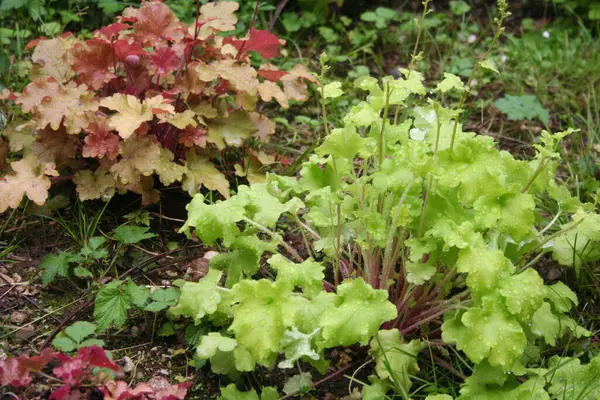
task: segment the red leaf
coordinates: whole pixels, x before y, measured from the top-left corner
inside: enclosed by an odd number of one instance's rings
[[[187,126],[185,130],[179,135],[178,142],[188,147],[193,147],[191,146],[197,145],[201,147],[206,147],[206,129],[198,127]]]
[[[159,75],[163,75],[178,69],[181,63],[180,59],[175,52],[171,48],[167,47],[161,47],[156,49],[150,57],[150,63],[156,70]]]
[[[277,155],[276,158],[282,165],[286,167],[290,165],[291,163],[291,162],[288,157],[281,155]]]
[[[82,155],[85,157],[102,159],[105,156],[112,160],[116,160],[119,150],[119,144],[120,140],[118,136],[112,133],[106,125],[99,123],[91,123],[86,130],[88,134],[85,138],[85,144],[82,151]]]
[[[95,367],[108,368],[116,372],[120,371],[120,367],[114,363],[110,361],[105,352],[101,347],[95,345],[79,349],[76,358],[81,359],[87,361],[91,365]]]
[[[191,385],[188,383],[181,383],[177,385],[171,385],[164,377],[155,376],[148,381],[148,383],[153,389],[155,393],[153,398],[156,400],[183,400],[187,392],[187,388]]]
[[[288,75],[288,72],[284,71],[274,70],[267,70],[261,69],[259,70],[258,71],[258,75],[272,82],[278,82],[283,76]]]
[[[67,386],[62,386],[51,393],[49,400],[81,400],[81,394],[78,389],[71,392],[71,388]]]
[[[135,38],[141,42],[143,46],[154,46],[158,43],[170,41],[174,41],[179,42],[184,38],[187,31],[187,26],[179,21],[174,13],[164,4],[158,1],[153,1],[149,2],[145,2],[141,8],[137,9],[130,8],[125,10],[124,17],[132,17],[136,19],[133,25],[135,32]]]
[[[110,43],[101,39],[95,38],[75,45],[70,54],[70,62],[73,68],[77,73],[80,80],[95,89],[99,89],[116,76],[110,69],[114,66],[114,58],[113,49]]]
[[[266,59],[280,56],[280,50],[281,44],[278,37],[266,30],[256,30],[250,27],[249,38],[245,40],[230,40],[231,44],[239,50],[242,54],[249,51],[255,51],[262,55]]]
[[[88,367],[90,363],[86,360],[78,358],[73,358],[63,355],[56,355],[63,363],[59,366],[54,368],[53,371],[54,375],[62,380],[67,386],[77,386],[83,378],[87,376],[89,373]]]
[[[146,135],[149,131],[150,130],[150,126],[147,122],[143,122],[134,132],[134,134],[138,136],[142,136]]]
[[[104,27],[103,27],[99,29],[99,32],[107,38],[110,39],[114,36],[118,36],[118,34],[123,30],[131,28],[129,27],[131,26],[121,23],[117,22]]]
[[[28,356],[24,354],[19,357],[19,361],[22,367],[30,371],[39,371],[52,360],[55,356],[55,352],[50,348],[46,348],[41,352],[39,356],[28,357]]]
[[[119,22],[128,23],[133,23],[137,22],[137,18],[133,17],[127,17],[119,16],[118,19]]]
[[[29,50],[35,48],[39,43],[39,42],[48,39],[44,36],[29,41],[25,47],[26,50]]]
[[[20,360],[17,358],[9,358],[5,360],[0,360],[0,386],[12,386],[16,388],[26,386],[31,382],[31,378],[29,372],[26,368],[22,366]]]
[[[144,50],[139,43],[133,42],[135,43],[129,43],[127,40],[122,39],[116,40],[113,45],[116,57],[122,61],[124,61],[129,56],[142,56],[148,53]]]
[[[154,393],[154,390],[147,383],[139,383],[134,389],[130,389],[125,381],[118,381],[116,382],[112,381],[105,384],[106,385],[100,389],[104,394],[104,400],[129,400],[146,399],[145,395]]]

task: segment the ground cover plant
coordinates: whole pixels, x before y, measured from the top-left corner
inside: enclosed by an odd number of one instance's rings
[[[0,228],[0,309],[4,310],[0,334],[0,393],[11,398],[89,399],[334,399],[595,399],[600,396],[597,333],[598,262],[600,258],[600,219],[594,171],[597,105],[580,103],[593,97],[596,89],[584,50],[594,48],[585,31],[572,42],[572,25],[540,25],[553,39],[527,21],[505,38],[510,6],[502,0],[483,19],[471,18],[478,5],[453,0],[446,10],[426,0],[416,14],[391,3],[344,15],[342,2],[262,3],[146,2],[130,9],[106,0],[100,5],[109,15],[122,14],[113,25],[75,35],[52,34],[30,44],[32,83],[8,81],[12,90],[3,90],[8,127],[3,130],[6,176],[0,179],[0,203],[6,211]],[[568,66],[548,62],[553,47],[561,57],[582,52],[582,60]],[[543,85],[531,82],[532,64],[516,58],[533,52]],[[303,43],[325,52],[308,60]],[[51,51],[62,42],[64,54]],[[27,56],[14,61],[27,66]]]
[[[247,39],[223,38],[217,34],[233,29],[237,20],[233,12],[239,7],[235,2],[212,3],[201,6],[193,27],[182,24],[162,2],[147,2],[140,8],[127,8],[117,22],[96,31],[92,39],[80,40],[68,34],[31,43],[33,66],[30,72],[31,83],[20,93],[5,91],[4,97],[17,103],[23,113],[31,114],[32,119],[14,121],[4,132],[11,150],[23,152],[23,159],[11,162],[11,171],[1,182],[0,211],[17,207],[25,195],[37,204],[43,204],[47,199],[52,177],[59,177],[59,170],[69,172],[81,200],[109,198],[117,191],[131,190],[142,195],[145,204],[158,201],[158,193],[154,188],[154,174],[165,187],[179,181],[184,189],[193,195],[203,187],[220,192],[226,198],[229,194],[229,182],[210,160],[216,156],[228,146],[240,147],[253,136],[264,142],[274,131],[274,124],[255,109],[259,97],[268,100],[275,99],[287,109],[290,100],[301,101],[307,98],[306,81],[314,78],[299,64],[288,73],[266,63],[257,70],[250,65],[250,53],[259,53],[265,60],[279,56],[281,43],[272,33],[251,28]],[[264,157],[253,155],[250,149],[246,163],[236,163],[236,168],[250,176],[256,175]],[[90,159],[81,166],[82,159]]]

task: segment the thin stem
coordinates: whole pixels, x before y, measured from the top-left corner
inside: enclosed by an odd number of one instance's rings
[[[535,180],[539,175],[547,164],[543,158],[543,155],[538,166],[532,176],[527,183],[523,188],[520,193],[526,193]]]
[[[458,107],[459,112],[455,119],[455,122],[453,128],[450,145],[450,152],[452,153],[455,141],[458,124],[460,119],[463,107],[476,72],[484,61],[489,57],[489,55],[495,46],[498,40],[504,31],[503,24],[504,20],[511,14],[501,7],[500,12],[500,17],[496,21],[497,29],[491,44],[487,50],[477,63],[474,66],[469,76],[465,89],[461,95]]]
[[[301,228],[299,228],[299,230],[303,239],[304,244],[306,248],[306,250],[309,256],[314,258],[313,256],[313,252],[312,247],[309,242],[307,237],[303,229]],[[295,219],[298,224],[299,221],[299,217],[296,215],[294,215]]]
[[[425,192],[422,210],[417,234],[417,238],[421,238],[423,233],[426,211],[428,206],[429,194],[431,192],[433,180],[433,175],[430,175],[427,187]],[[437,164],[438,147],[441,128],[441,123],[439,119],[439,116],[436,111],[437,128],[436,133],[436,139],[434,151],[434,164]]]
[[[355,363],[351,363],[336,371],[328,375],[322,379],[318,381],[313,383],[310,388],[314,388],[334,378],[355,365]],[[279,398],[279,400],[284,400],[292,398],[298,395],[299,391],[297,391],[284,396]]]
[[[267,234],[279,243],[283,247],[295,258],[297,262],[302,262],[304,261],[300,255],[298,254],[296,250],[287,243],[284,240],[280,235],[266,227],[244,216],[244,221],[249,224],[257,228],[263,232]]]
[[[407,78],[410,77],[410,72],[411,74],[414,64],[418,57],[417,52],[420,41],[422,35],[423,27],[425,16],[429,13],[428,9],[428,5],[431,0],[426,0],[422,3],[424,8],[419,22],[419,28],[412,55],[411,56],[411,60],[408,67],[408,71]]]
[[[400,330],[400,334],[405,334],[410,332],[416,329],[422,325],[435,319],[447,312],[456,309],[463,308],[467,308],[460,305],[455,305],[448,307],[438,311],[431,315],[416,322],[405,328]]]
[[[393,217],[391,226],[388,235],[386,246],[384,253],[383,268],[383,274],[382,279],[384,283],[388,280],[390,274],[392,263],[392,256],[396,248],[393,244],[395,235],[397,228],[398,219],[400,214],[400,211],[407,197],[408,193],[412,187],[415,181],[411,181],[404,190],[398,203]]]
[[[385,129],[388,123],[389,104],[390,96],[391,92],[390,91],[389,84],[386,83],[386,100],[385,104],[381,130],[379,141],[379,156],[377,164],[379,170],[381,170],[381,167],[385,158]]]

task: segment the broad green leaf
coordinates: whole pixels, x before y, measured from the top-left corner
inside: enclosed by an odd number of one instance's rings
[[[516,378],[512,377],[503,386],[493,385],[479,385],[473,377],[468,378],[465,385],[460,390],[460,395],[456,400],[506,400],[510,399],[521,400],[550,400],[548,393],[544,390],[545,384],[545,378],[535,376],[523,383],[519,382]]]
[[[337,129],[333,129],[330,135],[326,137],[322,145],[315,150],[320,156],[330,155],[336,158],[343,158],[351,160],[370,143],[370,139],[361,137],[356,131],[355,129],[350,127],[351,128]]]
[[[336,98],[344,94],[343,90],[341,90],[341,82],[332,82],[328,84],[323,87],[324,98]]]
[[[226,201],[218,201],[212,204],[205,204],[205,197],[201,194],[196,194],[186,208],[188,212],[188,217],[180,232],[190,236],[191,228],[195,228],[194,231],[202,241],[209,245],[214,243],[218,239],[223,238],[225,246],[229,246],[240,232],[236,224],[243,219],[245,215],[244,205],[246,200],[237,195]]]
[[[279,395],[276,389],[272,387],[262,387],[262,391],[259,397],[254,389],[246,392],[242,392],[238,390],[235,384],[230,384],[225,388],[221,388],[221,395],[218,400],[275,400],[279,399]]]
[[[433,275],[437,272],[435,265],[431,262],[424,263],[414,262],[409,261],[406,263],[407,281],[416,285],[422,285],[426,281],[430,280]]]
[[[268,184],[264,183],[259,183],[249,186],[242,185],[238,187],[238,197],[243,200],[246,211],[246,215],[253,221],[269,228],[274,228],[281,215],[287,212],[294,214],[300,209],[304,207],[304,203],[299,199],[295,197],[284,203],[283,203],[275,196],[270,193]]]
[[[219,397],[219,400],[275,400],[279,399],[279,395],[276,389],[272,387],[262,387],[260,397],[258,395],[254,389],[246,392],[242,392],[238,390],[235,384],[230,384],[225,388],[221,388],[221,397]]]
[[[182,189],[186,191],[192,196],[199,192],[203,186],[210,190],[215,190],[228,199],[230,195],[229,190],[229,183],[225,175],[215,167],[215,166],[207,157],[203,157],[196,154],[195,150],[191,149],[186,154],[187,171],[184,176],[182,182]]]
[[[397,313],[395,305],[388,301],[387,291],[374,289],[360,277],[340,284],[337,289],[337,296],[335,302],[326,309],[320,316],[320,324],[323,328],[322,334],[325,341],[325,347],[347,346],[357,343],[365,345],[374,334],[378,331],[381,324],[396,317]]]
[[[155,237],[157,235],[149,232],[148,233],[149,227],[136,226],[128,225],[122,225],[115,229],[114,232],[113,238],[118,241],[124,244],[135,244],[143,240]]]
[[[225,117],[218,118],[207,120],[208,131],[207,140],[217,146],[221,150],[225,148],[225,145],[239,147],[243,144],[244,140],[249,138],[258,130],[250,120],[247,112],[240,110],[232,113]]]
[[[221,295],[217,286],[222,276],[222,272],[210,268],[208,272],[199,282],[185,282],[181,289],[181,293],[177,305],[170,308],[170,313],[175,316],[183,316],[192,318],[197,325],[201,323],[202,319],[205,315],[214,313],[221,301]]]
[[[283,392],[288,395],[290,395],[297,392],[301,393],[312,386],[312,377],[311,373],[307,372],[301,372],[298,374],[293,376],[286,380],[283,388]]]
[[[560,319],[552,312],[550,304],[545,301],[540,308],[533,314],[531,321],[531,332],[538,337],[543,337],[545,342],[551,346],[555,346],[557,338],[560,332]]]
[[[459,311],[452,313],[450,317],[446,317],[442,329],[442,337],[445,343],[455,344],[458,349],[464,351],[471,361],[478,363],[487,358],[491,366],[499,366],[508,371],[520,358],[527,344],[525,333],[516,318],[509,313],[501,300],[495,297],[489,296],[484,298],[480,306],[472,307],[467,311]]]
[[[356,126],[358,127],[369,126],[380,118],[380,114],[378,110],[374,109],[369,103],[362,102],[352,108],[350,112],[344,117],[344,123],[346,124],[346,128],[336,128],[337,130],[344,131],[348,130],[349,127]],[[335,148],[341,145],[340,141],[345,137],[349,139],[351,137],[338,134],[335,141],[339,143],[330,145]],[[352,151],[358,152],[359,149],[354,142],[348,142]],[[342,153],[348,153],[350,151],[344,152],[343,147],[337,150]],[[352,136],[357,137],[354,135],[350,135]]]
[[[321,355],[314,349],[312,344],[313,338],[319,331],[319,328],[308,334],[299,331],[294,325],[291,329],[286,330],[284,336],[280,342],[281,350],[285,355],[285,360],[278,364],[278,368],[293,368],[296,361],[304,357],[314,360],[319,360]]]
[[[323,265],[310,259],[306,260],[299,264],[292,262],[288,260],[280,254],[275,254],[268,260],[268,264],[277,271],[277,281],[286,282],[293,286],[300,287],[308,298],[314,298],[319,292],[323,290],[324,269]]]
[[[503,98],[496,100],[493,104],[501,111],[506,114],[509,120],[522,120],[527,119],[532,120],[536,118],[543,122],[544,124],[548,124],[550,116],[549,111],[542,106],[535,95],[529,95],[515,96],[506,94]]]
[[[480,62],[480,66],[485,69],[492,71],[499,75],[500,75],[500,73],[494,61],[488,58]]]
[[[78,321],[73,324],[66,328],[65,327],[64,333],[72,339],[77,343],[80,343],[89,336],[95,333],[97,326],[94,324],[84,321]]]
[[[244,277],[254,275],[260,268],[260,260],[265,252],[277,252],[277,242],[266,242],[255,235],[240,235],[229,246],[232,251],[219,254],[210,260],[210,267],[225,271],[226,275],[225,287],[230,288]]]
[[[43,286],[47,286],[49,284],[54,281],[57,275],[61,277],[67,277],[69,269],[69,264],[72,257],[72,254],[68,252],[59,252],[58,255],[51,254],[47,256],[40,262],[39,267],[42,271],[42,282]]]
[[[562,234],[552,241],[553,258],[558,261],[561,265],[568,266],[573,266],[577,275],[579,275],[580,268],[585,263],[592,263],[600,260],[600,215],[596,214],[582,212],[578,212],[573,217],[573,221],[562,228],[569,229],[566,233]]]
[[[221,389],[221,395],[218,400],[261,400],[258,395],[254,389],[246,392],[242,392],[237,389],[236,385],[232,383],[226,387]]]
[[[220,333],[215,332],[211,332],[206,335],[202,337],[200,344],[196,349],[196,353],[200,358],[207,359],[214,356],[217,352],[217,350],[224,352],[232,352],[236,348],[237,344],[236,340],[234,339],[222,336]]]
[[[150,293],[150,298],[154,301],[166,303],[176,303],[179,298],[180,294],[180,290],[176,287],[164,288],[166,289],[159,288]]]
[[[444,93],[449,91],[455,88],[458,92],[462,92],[467,90],[464,84],[459,77],[453,74],[444,72],[444,79],[437,85],[436,90],[440,91]]]
[[[93,276],[92,272],[85,268],[81,267],[75,267],[73,270],[73,274],[78,277],[81,278],[93,278]]]
[[[468,4],[461,0],[454,0],[450,1],[450,7],[453,14],[459,16],[468,13],[471,9],[471,8]]]
[[[279,345],[285,333],[286,329],[292,326],[296,313],[301,305],[308,301],[304,298],[291,295],[291,288],[288,284],[260,279],[262,280],[243,280],[233,286],[232,291],[239,302],[232,307],[234,319],[228,330],[235,333],[235,337],[239,345],[247,349],[259,364],[267,366],[272,365],[279,351]]]
[[[51,343],[54,348],[66,353],[73,351],[77,349],[77,343],[70,338],[61,331],[52,341]]]
[[[107,257],[109,253],[107,249],[102,249],[101,246],[105,243],[106,239],[105,237],[98,236],[90,238],[81,251],[81,255],[85,257],[90,257],[94,259],[102,259]]]
[[[390,20],[396,17],[399,14],[394,10],[389,8],[383,7],[378,7],[375,11],[375,12],[377,16],[386,20]]]
[[[405,343],[397,329],[390,330],[380,330],[370,343],[371,349],[370,353],[376,361],[376,365],[375,369],[380,379],[388,379],[391,383],[398,382],[408,392],[412,384],[410,379],[410,375],[415,375],[420,369],[418,365],[417,358],[420,351],[427,346],[418,340],[414,340],[409,343]]]
[[[548,390],[556,399],[566,399],[595,400],[600,398],[600,384],[597,377],[600,376],[600,356],[596,356],[587,364],[582,365],[580,360],[576,358],[572,358],[553,356],[548,363],[549,375],[551,385]]]
[[[509,374],[505,373],[502,367],[495,366],[491,366],[487,360],[483,360],[483,361],[475,365],[472,376],[470,377],[480,385],[496,385],[501,386],[505,383],[509,376]]]
[[[545,298],[549,300],[555,310],[560,313],[564,313],[570,311],[573,305],[578,305],[578,300],[576,294],[562,282],[559,281],[555,284],[551,285],[545,287],[546,293]]]
[[[150,295],[149,290],[145,287],[140,285],[136,285],[132,280],[128,279],[125,284],[126,293],[127,292],[131,299],[132,304],[138,307],[143,307],[146,303]]]
[[[29,1],[27,0],[3,0],[1,4],[0,5],[0,11],[7,11],[12,9],[16,9],[28,6]]]
[[[501,280],[509,277],[514,272],[515,268],[513,264],[507,259],[501,251],[489,249],[477,246],[464,249],[460,251],[456,265],[457,271],[468,274],[466,281],[468,286],[477,294],[486,292]]]
[[[369,380],[370,384],[363,386],[362,393],[362,400],[386,400],[389,398],[385,395],[394,387],[387,379],[380,379],[375,375],[370,375]]]
[[[105,342],[103,340],[91,338],[85,340],[79,344],[79,348],[83,348],[93,346],[103,347],[105,346]]]
[[[100,330],[102,330],[113,324],[120,328],[126,321],[128,310],[134,305],[142,308],[148,297],[148,291],[145,287],[137,286],[131,281],[115,280],[102,286],[96,297],[94,312],[94,316]]]
[[[544,297],[546,291],[543,280],[534,269],[528,269],[523,272],[509,277],[501,281],[499,285],[498,293],[505,297],[506,306],[509,312],[517,317],[523,323],[528,323],[535,312],[542,306]]]

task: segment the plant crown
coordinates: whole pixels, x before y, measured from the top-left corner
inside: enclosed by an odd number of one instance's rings
[[[460,399],[473,399],[501,392],[514,399],[523,393],[533,393],[531,398],[545,398],[564,389],[547,370],[537,369],[540,351],[560,342],[592,334],[566,314],[577,302],[577,297],[563,282],[547,285],[528,260],[549,253],[562,265],[578,267],[600,257],[600,216],[594,212],[594,204],[583,204],[554,180],[560,156],[557,151],[560,140],[573,131],[542,133],[533,160],[517,160],[507,151],[499,151],[493,138],[464,131],[458,120],[461,110],[448,109],[432,99],[418,100],[428,92],[421,73],[402,69],[403,77],[378,80],[370,77],[357,78],[355,86],[368,92],[367,99],[354,106],[344,119],[343,126],[332,130],[313,154],[302,164],[299,179],[269,174],[266,182],[239,187],[238,193],[227,200],[209,203],[203,194],[196,194],[187,208],[189,216],[181,232],[197,235],[205,244],[220,243],[229,250],[211,259],[209,273],[198,282],[183,283],[178,305],[170,310],[173,315],[190,317],[195,323],[213,326],[215,330],[204,336],[197,347],[197,357],[210,360],[214,372],[229,374],[253,370],[256,364],[273,367],[280,354],[279,368],[289,368],[300,359],[323,371],[325,348],[370,343],[376,373],[363,391],[365,398],[381,398],[389,390],[408,393],[412,377],[419,371],[417,353],[439,339],[465,353],[475,368],[463,387]],[[305,244],[303,257],[286,243],[276,229],[280,221],[297,226]],[[440,93],[469,90],[459,77],[448,73],[434,90]],[[322,86],[323,101],[343,95],[339,82]],[[538,209],[544,200],[554,203],[559,211],[550,223]],[[251,279],[260,272],[265,278]],[[264,254],[271,254],[263,266]]]

